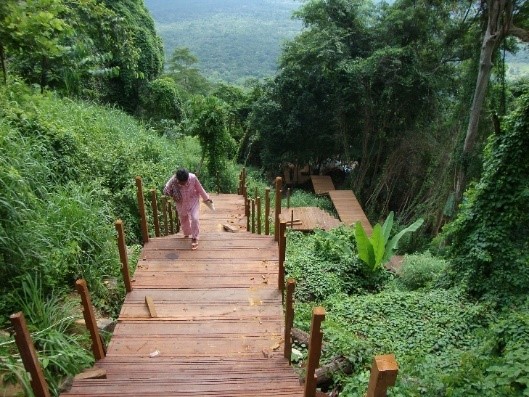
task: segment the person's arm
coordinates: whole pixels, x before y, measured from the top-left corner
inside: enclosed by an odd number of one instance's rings
[[[196,190],[199,194],[203,200],[203,201],[208,202],[212,202],[212,201],[207,193],[201,184],[198,178],[195,179],[196,186],[195,184],[195,186]]]
[[[172,186],[175,176],[174,174],[168,181],[165,186],[163,190],[163,194],[166,196],[173,196]]]

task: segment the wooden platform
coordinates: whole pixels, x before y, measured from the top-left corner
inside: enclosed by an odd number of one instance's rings
[[[284,221],[287,222],[287,228],[291,228],[298,231],[309,232],[318,229],[329,230],[339,226],[342,224],[339,220],[332,216],[322,209],[315,207],[293,207],[289,208],[282,208],[280,216],[280,221]],[[295,221],[292,227],[291,223],[290,223],[293,217]]]
[[[329,192],[330,197],[338,214],[341,221],[347,225],[352,225],[358,221],[360,221],[365,231],[369,236],[372,232],[372,227],[357,199],[353,192],[350,190],[334,190]]]
[[[133,291],[126,296],[114,333],[107,349],[107,356],[95,364],[107,371],[107,379],[75,380],[70,391],[61,395],[68,396],[180,396],[288,397],[303,396],[303,389],[295,372],[283,357],[283,334],[284,324],[281,295],[277,288],[278,266],[278,247],[271,236],[251,234],[243,230],[246,224],[242,195],[213,195],[216,212],[202,208],[201,237],[197,251],[190,250],[191,241],[179,235],[151,239],[143,248],[133,280]],[[236,233],[224,232],[222,226],[226,222],[239,229]],[[151,300],[157,316],[152,318],[145,299]]]
[[[318,195],[328,194],[331,191],[335,190],[334,185],[330,176],[326,175],[311,175],[311,180],[315,194]]]

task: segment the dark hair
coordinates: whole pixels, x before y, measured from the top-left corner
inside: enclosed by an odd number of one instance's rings
[[[187,181],[189,177],[189,173],[185,168],[181,168],[176,171],[176,176],[177,180],[181,182],[185,182]]]

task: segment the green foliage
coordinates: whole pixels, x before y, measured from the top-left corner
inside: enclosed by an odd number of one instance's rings
[[[140,112],[152,120],[156,121],[167,120],[171,120],[175,122],[180,122],[183,115],[181,93],[178,87],[174,81],[167,77],[163,77],[151,81],[147,84],[142,93],[140,100],[142,111]]]
[[[448,265],[448,262],[440,258],[432,256],[429,252],[421,254],[406,255],[399,271],[397,280],[398,284],[411,291],[421,289],[432,289],[437,286],[438,279],[444,274]]]
[[[204,97],[198,96],[193,99],[191,114],[188,119],[190,123],[187,127],[188,132],[192,135],[196,135],[202,148],[202,158],[207,160],[207,173],[217,181],[217,190],[224,191],[225,186],[230,186],[229,174],[226,172],[228,160],[234,159],[235,151],[235,143],[228,131],[227,126],[228,111],[226,103],[217,98],[212,96]]]
[[[185,92],[190,96],[195,95],[206,95],[210,89],[210,85],[206,79],[206,78],[201,75],[198,69],[191,67],[199,61],[190,51],[188,48],[176,48],[169,59],[166,74]]]
[[[301,233],[289,231],[287,239],[286,271],[288,275],[296,280],[296,299],[303,302],[310,301],[321,302],[329,296],[339,291],[349,294],[354,293],[362,293],[379,290],[389,276],[388,272],[382,271],[373,272],[364,263],[357,258],[354,234],[352,229],[341,227],[328,232],[317,230],[313,235],[305,235]]]
[[[16,294],[17,305],[24,313],[38,356],[40,364],[44,371],[44,375],[53,395],[58,395],[61,382],[65,376],[73,376],[94,362],[90,352],[82,347],[87,347],[87,335],[74,335],[70,331],[79,312],[73,300],[66,300],[59,294],[54,293],[45,295],[39,280],[28,274],[23,278],[21,287]],[[7,341],[0,345],[0,351],[3,358],[0,362],[0,372],[6,371],[3,381],[10,382],[19,381],[23,386],[24,390],[31,390],[28,376],[22,375],[24,371],[19,356],[15,352],[15,346]]]
[[[394,215],[391,211],[383,225],[376,224],[374,228],[371,237],[367,236],[363,228],[362,224],[358,221],[355,226],[355,236],[358,249],[358,256],[363,261],[374,271],[382,266],[390,260],[394,252],[398,247],[399,240],[407,233],[416,231],[423,224],[423,219],[418,219],[411,225],[400,231],[390,239],[390,235],[393,225],[393,219]]]
[[[486,148],[483,171],[480,181],[467,191],[464,202],[456,220],[446,228],[444,235],[448,243],[448,254],[451,259],[451,271],[454,282],[463,282],[471,293],[480,296],[489,294],[492,299],[507,298],[511,294],[525,293],[528,281],[529,245],[529,190],[529,164],[526,160],[526,152],[525,148],[529,147],[529,96],[525,95],[519,98],[517,110],[504,120],[501,133],[491,136]]]

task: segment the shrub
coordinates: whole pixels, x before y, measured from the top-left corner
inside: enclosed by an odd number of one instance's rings
[[[398,282],[404,286],[407,290],[415,290],[423,288],[428,289],[433,288],[436,284],[436,280],[445,272],[448,262],[440,258],[433,257],[429,252],[421,254],[405,255],[405,257],[401,268],[398,274]]]

